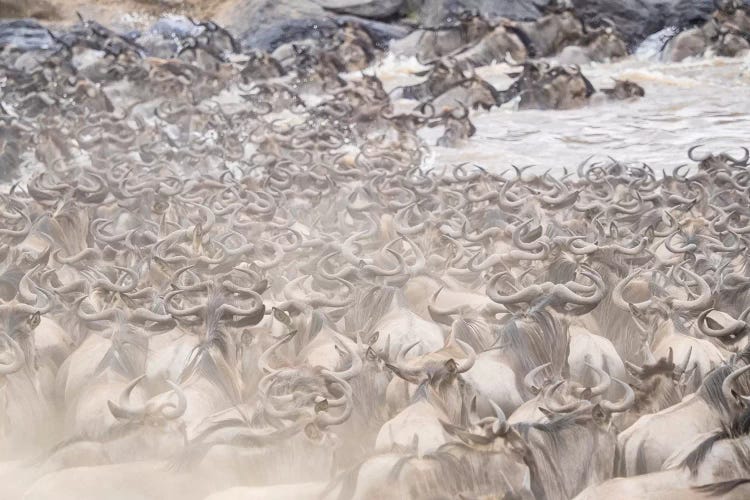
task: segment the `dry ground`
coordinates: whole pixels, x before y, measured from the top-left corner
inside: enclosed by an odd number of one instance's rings
[[[112,25],[125,20],[137,24],[140,19],[144,24],[162,15],[171,13],[189,15],[199,18],[213,18],[220,21],[229,18],[231,10],[241,0],[0,0],[0,18],[31,17],[54,24],[68,24],[76,21],[76,12],[80,12],[86,19],[93,19],[108,25]]]

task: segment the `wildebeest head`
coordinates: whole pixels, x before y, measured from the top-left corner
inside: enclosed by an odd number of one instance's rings
[[[615,85],[613,88],[600,90],[610,99],[623,100],[632,98],[643,97],[645,93],[644,89],[636,83],[628,80],[622,80],[614,79]]]
[[[458,17],[462,32],[467,43],[470,43],[478,40],[485,36],[492,28],[491,24],[487,18],[482,15],[477,11],[463,11]]]
[[[403,87],[401,97],[408,99],[412,99],[421,101],[435,97],[443,93],[458,83],[466,79],[466,77],[454,60],[440,60],[433,63],[429,69],[424,71],[415,73],[416,76],[423,76],[427,78],[422,82],[414,85]]]
[[[519,109],[567,109],[582,106],[595,91],[593,85],[581,72],[579,67],[575,65],[561,66],[553,66],[545,62],[528,62],[523,65],[523,72],[509,75],[517,78],[508,89],[500,92],[499,104],[507,102],[518,96],[522,97],[519,104]]]
[[[632,411],[625,414],[618,421],[618,426],[622,429],[627,428],[637,420],[640,416],[660,411],[679,402],[685,395],[695,372],[695,367],[688,371],[689,356],[686,356],[678,365],[673,358],[673,350],[669,348],[668,355],[657,360],[653,358],[640,366],[624,361],[629,374],[637,381],[632,384],[635,395],[635,399]]]
[[[717,11],[727,14],[733,14],[735,11],[743,9],[745,2],[742,0],[714,0],[714,4]]]
[[[424,32],[419,41],[419,47],[417,58],[420,63],[427,64],[447,55],[455,53],[476,43],[492,30],[492,25],[488,19],[474,11],[465,11],[448,19],[446,24],[434,27],[424,28]]]
[[[460,106],[470,108],[475,110],[481,108],[488,110],[493,106],[498,104],[501,98],[500,92],[491,84],[474,73],[472,68],[471,75],[457,82],[438,95],[422,104],[427,104],[436,109],[451,107],[455,107],[456,103],[460,103]]]
[[[539,82],[521,92],[521,100],[519,104],[519,109],[568,109],[582,106],[595,91],[593,85],[581,72],[579,67],[574,65],[562,67],[558,66],[550,69]]]
[[[584,402],[570,410],[562,412],[548,412],[549,421],[544,423],[517,424],[515,427],[528,445],[535,465],[532,475],[532,489],[543,493],[540,497],[554,498],[573,497],[582,489],[591,484],[596,484],[604,478],[611,476],[617,447],[616,433],[610,422],[612,413],[624,411],[632,404],[632,392],[627,385],[618,381],[626,395],[618,402],[614,403],[604,400],[598,403]]]
[[[364,30],[354,23],[345,23],[344,27],[333,41],[333,49],[347,71],[354,71],[361,70],[368,66],[376,57],[376,47],[370,35]]]
[[[714,49],[719,56],[728,57],[736,57],[749,51],[750,49],[750,43],[747,39],[747,34],[743,32],[735,26],[729,23],[724,23],[719,29],[719,34]]]
[[[527,455],[528,449],[518,432],[509,424],[503,411],[493,400],[488,401],[494,411],[495,415],[480,419],[477,414],[476,405],[476,398],[472,398],[468,413],[468,425],[466,429],[441,420],[441,424],[446,432],[476,450],[491,451],[499,451],[509,446],[524,457]]]
[[[550,0],[543,8],[543,12],[546,14],[558,14],[569,11],[570,12],[574,12],[575,10],[574,6],[571,0]]]
[[[600,62],[602,61],[619,59],[628,55],[628,51],[626,43],[612,25],[593,30],[589,30],[584,37],[581,44],[586,46],[588,56],[591,60]]]
[[[283,76],[285,72],[279,61],[266,52],[256,50],[249,54],[249,58],[245,66],[241,71],[240,74],[244,82],[255,80],[261,80]]]
[[[428,127],[435,127],[441,125],[445,127],[444,135],[438,139],[437,145],[445,147],[456,147],[463,141],[476,134],[476,128],[469,118],[469,109],[462,103],[457,101],[456,106],[445,108],[439,115],[428,122]]]
[[[411,383],[418,385],[425,382],[435,385],[440,385],[453,380],[459,375],[467,371],[473,366],[476,359],[476,352],[467,344],[454,338],[453,333],[448,339],[445,346],[441,350],[421,356],[417,358],[405,359],[409,351],[420,342],[416,342],[402,350],[394,360],[386,365],[398,376]]]
[[[524,32],[532,46],[530,52],[534,52],[536,56],[541,57],[550,56],[558,52],[568,45],[579,43],[584,35],[584,25],[571,10],[564,9],[560,12],[547,14],[539,20],[527,23],[516,23],[516,29]]]
[[[516,79],[507,90],[500,92],[500,98],[498,105],[509,101],[518,96],[523,90],[531,87],[541,81],[550,68],[550,64],[544,61],[537,62],[531,61],[527,61],[522,66],[522,71],[507,74],[512,78]]]

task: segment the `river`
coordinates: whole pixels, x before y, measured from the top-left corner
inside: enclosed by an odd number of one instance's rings
[[[470,161],[496,172],[516,166],[534,165],[538,170],[562,174],[563,168],[574,169],[580,163],[593,155],[592,161],[609,156],[624,162],[645,162],[657,171],[670,170],[689,161],[686,154],[689,147],[700,144],[705,145],[700,151],[741,153],[738,148],[747,144],[750,127],[750,55],[743,58],[705,57],[674,63],[659,61],[660,33],[643,42],[633,55],[617,62],[585,65],[580,69],[597,89],[612,87],[612,78],[633,80],[645,89],[645,97],[632,101],[607,101],[595,95],[587,106],[578,109],[557,111],[527,110],[519,111],[510,103],[499,108],[471,113],[478,132],[460,148],[445,148],[433,146],[441,130],[426,128],[422,135],[432,147],[432,156],[428,161],[428,168]],[[413,58],[398,58],[390,54],[373,70],[382,78],[387,89],[420,81],[410,73],[423,69]],[[478,68],[477,73],[499,89],[506,89],[513,80],[506,73],[518,70],[505,63]]]

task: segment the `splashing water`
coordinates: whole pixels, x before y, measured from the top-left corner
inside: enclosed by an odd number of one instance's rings
[[[633,80],[645,89],[646,96],[636,101],[606,101],[601,94],[595,94],[588,105],[578,109],[558,111],[527,110],[517,111],[510,102],[501,108],[471,113],[478,132],[461,148],[443,148],[434,145],[441,130],[427,129],[422,135],[435,150],[428,168],[470,161],[497,172],[516,166],[534,165],[541,171],[549,170],[560,175],[564,168],[572,169],[591,156],[595,158],[610,156],[625,162],[645,162],[658,171],[663,168],[668,171],[688,161],[685,153],[691,146],[703,144],[707,151],[735,151],[746,143],[750,122],[750,58],[700,58],[674,63],[660,61],[659,51],[672,28],[650,36],[631,56],[619,62],[586,65],[580,69],[597,89],[612,87],[612,78]],[[387,89],[420,81],[410,73],[423,68],[413,59],[400,59],[390,56],[373,69],[382,78]],[[515,70],[507,64],[497,64],[476,70],[498,89],[506,89],[513,80],[506,74]],[[406,109],[416,104],[412,101],[400,101]]]

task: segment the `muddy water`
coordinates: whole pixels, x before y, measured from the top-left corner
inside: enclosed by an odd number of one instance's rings
[[[438,167],[459,162],[471,161],[497,172],[514,166],[534,165],[539,169],[562,174],[564,168],[573,169],[588,157],[601,158],[608,156],[627,162],[645,162],[657,171],[668,170],[688,162],[687,149],[695,144],[705,144],[705,150],[740,152],[738,148],[747,144],[750,130],[750,57],[733,59],[712,57],[674,63],[660,62],[656,48],[660,45],[657,38],[644,43],[633,56],[619,62],[585,65],[582,70],[596,88],[610,88],[613,78],[634,80],[646,90],[646,96],[640,100],[621,102],[605,101],[601,95],[593,97],[590,104],[580,109],[560,111],[516,110],[511,103],[487,112],[481,111],[471,114],[478,131],[463,147],[452,149],[433,146],[433,154],[427,166]],[[388,88],[420,81],[409,74],[421,68],[414,59],[400,59],[390,56],[375,69]],[[513,81],[505,74],[514,70],[505,63],[478,69],[478,73],[501,90]],[[434,145],[441,130],[429,129],[423,135],[430,145]],[[404,101],[403,106],[413,105]]]

